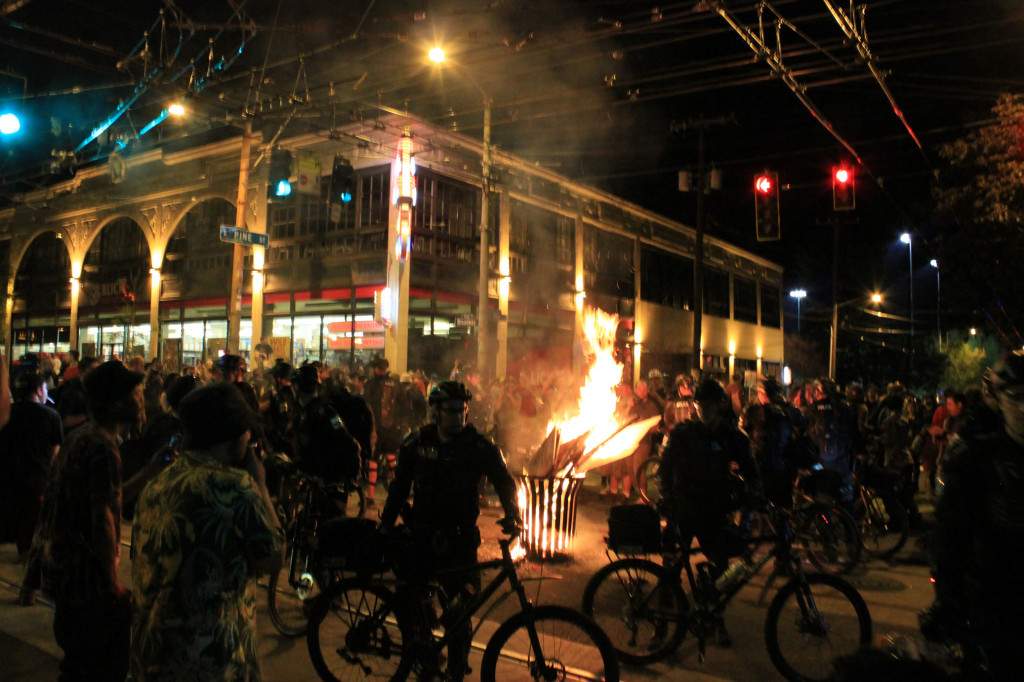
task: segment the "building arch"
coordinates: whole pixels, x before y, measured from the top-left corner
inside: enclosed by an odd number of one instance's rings
[[[68,314],[72,292],[72,263],[70,251],[59,230],[43,228],[33,232],[19,248],[16,256],[12,253],[8,278],[8,292],[6,316],[7,340],[7,352],[13,360],[27,352],[54,354],[70,348],[71,324]]]

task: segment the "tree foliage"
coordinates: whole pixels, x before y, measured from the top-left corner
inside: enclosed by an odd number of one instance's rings
[[[940,155],[949,164],[940,175],[942,187],[936,193],[938,209],[953,219],[942,235],[940,255],[943,275],[943,296],[947,304],[965,310],[981,309],[1009,328],[1021,328],[1024,321],[1024,288],[1019,286],[1019,272],[1024,259],[1024,95],[1001,95],[993,108],[994,120],[973,130],[961,138],[940,148]]]

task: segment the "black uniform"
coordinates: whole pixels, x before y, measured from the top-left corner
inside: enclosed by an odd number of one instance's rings
[[[338,414],[326,399],[315,396],[310,402],[302,406],[295,426],[298,464],[303,471],[329,482],[341,482],[355,477],[359,470],[359,445],[347,430]]]
[[[744,546],[739,530],[731,520],[731,513],[741,506],[739,480],[731,474],[734,462],[748,489],[760,490],[760,479],[758,469],[751,453],[750,441],[742,432],[724,420],[720,427],[713,430],[701,421],[691,420],[674,426],[662,455],[662,462],[657,475],[662,497],[660,508],[661,513],[678,524],[681,532],[680,543],[687,548],[695,535],[705,555],[721,570],[727,565],[729,556],[739,555]]]
[[[436,570],[471,566],[476,563],[480,536],[477,524],[479,513],[478,483],[484,475],[491,481],[503,506],[506,518],[519,519],[515,486],[498,448],[469,425],[453,440],[442,442],[436,424],[431,423],[408,435],[399,448],[396,473],[380,520],[384,527],[392,526],[411,492],[415,493],[411,524],[416,545],[417,571],[420,580],[426,580]],[[466,571],[449,572],[440,580],[445,599],[453,599],[463,591],[478,593],[480,588],[479,570],[471,569]],[[471,630],[468,624],[463,631],[450,633],[448,673],[456,680],[461,679],[470,643]]]

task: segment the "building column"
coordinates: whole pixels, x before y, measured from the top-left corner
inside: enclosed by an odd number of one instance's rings
[[[5,355],[6,361],[9,366],[12,362],[11,356],[13,349],[13,339],[12,320],[14,301],[14,291],[15,277],[13,272],[7,283],[6,289],[4,331],[5,337]]]
[[[161,269],[155,265],[150,270],[151,277],[150,290],[150,313],[149,317],[150,327],[150,333],[149,360],[160,358],[160,334],[161,330],[159,316],[159,310],[161,290]],[[76,300],[73,300],[73,308],[72,319],[77,322]],[[73,299],[78,298],[73,293]]]
[[[78,325],[81,283],[81,275],[84,258],[83,255],[81,258],[71,253],[71,277],[70,282],[71,288],[69,348],[76,351],[79,347]]]
[[[511,277],[510,272],[510,205],[511,201],[507,190],[503,190],[500,195],[498,248],[499,264],[498,298],[499,310],[497,325],[497,348],[495,375],[500,381],[505,378],[507,370],[508,342],[508,313]]]

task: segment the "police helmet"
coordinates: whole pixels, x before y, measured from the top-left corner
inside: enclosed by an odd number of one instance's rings
[[[470,393],[463,383],[456,381],[447,380],[439,383],[430,390],[428,401],[430,406],[434,406],[449,400],[458,400],[464,402],[469,402],[472,398]]]

